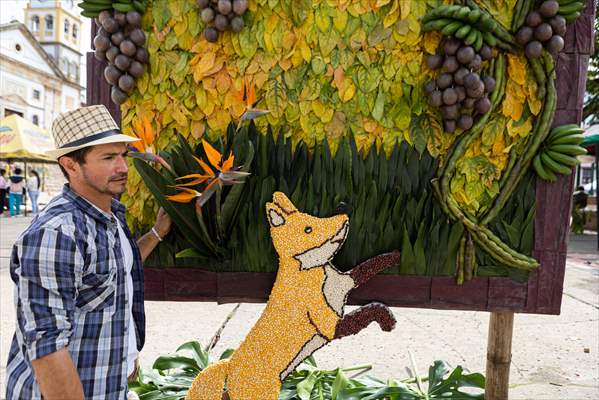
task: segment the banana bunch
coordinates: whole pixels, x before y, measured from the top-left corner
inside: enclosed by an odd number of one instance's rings
[[[577,19],[580,15],[585,6],[586,1],[582,0],[558,0],[559,5],[559,9],[558,14],[562,16],[566,19],[566,22],[570,23]]]
[[[537,154],[533,160],[533,166],[539,177],[545,180],[553,182],[557,180],[556,174],[571,174],[572,168],[580,163],[576,157],[587,153],[586,149],[580,146],[583,140],[583,131],[578,125],[572,124],[567,124],[553,129],[550,133],[545,143],[544,148]]]
[[[485,43],[492,47],[501,47],[509,50],[513,49],[513,41],[511,35],[499,24],[498,24],[488,12],[472,4],[472,6],[452,5],[442,5],[433,9],[422,18],[423,31],[439,31],[445,36],[452,36],[463,41],[467,45],[472,46],[478,51]]]
[[[101,11],[110,10],[108,11],[115,10],[124,13],[132,11],[136,11],[143,15],[147,6],[147,0],[84,0],[77,5],[82,9],[81,15],[90,18],[97,18]]]

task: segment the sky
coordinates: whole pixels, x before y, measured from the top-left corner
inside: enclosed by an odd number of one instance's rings
[[[28,0],[0,0],[0,23],[7,23],[13,20],[17,20],[24,23],[24,8],[27,6]],[[81,17],[83,25],[82,28],[81,47],[80,52],[83,53],[81,71],[85,71],[86,61],[86,53],[91,50],[91,42],[90,38],[91,34],[91,21],[89,18]],[[81,73],[80,78],[81,76],[80,82],[82,86],[86,86],[86,73]]]

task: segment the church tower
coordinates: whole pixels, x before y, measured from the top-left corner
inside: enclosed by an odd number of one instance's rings
[[[25,10],[25,24],[69,81],[79,84],[80,68],[82,55],[80,51],[82,22],[79,15],[79,10],[75,0],[30,0]]]

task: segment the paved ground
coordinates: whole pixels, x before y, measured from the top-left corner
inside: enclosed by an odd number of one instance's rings
[[[515,316],[510,399],[560,399],[564,400],[599,399],[599,255],[596,251],[596,238],[587,235],[572,238],[565,279],[561,316],[549,316],[519,314]],[[393,333],[383,333],[373,325],[358,335],[335,342],[315,354],[318,364],[327,367],[349,366],[368,363],[373,365],[373,374],[378,376],[403,378],[407,376],[406,368],[410,365],[408,350],[415,355],[419,373],[424,374],[433,360],[442,359],[454,365],[461,364],[472,371],[485,372],[488,313],[479,312],[445,311],[418,309],[393,308],[399,324]],[[142,365],[148,367],[157,356],[175,350],[179,344],[194,339],[206,344],[234,306],[202,303],[147,302],[148,337],[146,346],[141,356]],[[10,249],[18,234],[28,225],[30,218],[0,218],[0,399],[4,393],[5,363],[15,321],[12,294],[12,284],[8,270]],[[263,305],[243,304],[238,310],[223,332],[213,355],[219,355],[224,349],[237,346],[260,314]]]

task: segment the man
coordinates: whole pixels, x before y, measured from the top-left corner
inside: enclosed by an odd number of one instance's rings
[[[127,143],[138,139],[120,133],[118,127],[104,106],[92,106],[78,109],[61,115],[53,122],[52,131],[57,148],[47,153],[57,160],[68,181],[61,194],[52,200],[18,239],[13,249],[10,265],[11,276],[16,285],[17,326],[8,357],[7,374],[7,399],[117,399],[127,398],[127,377],[134,374],[136,358],[145,341],[142,262],[170,230],[171,219],[161,209],[151,231],[135,242],[125,222],[123,205],[113,198],[124,192],[127,180]]]

